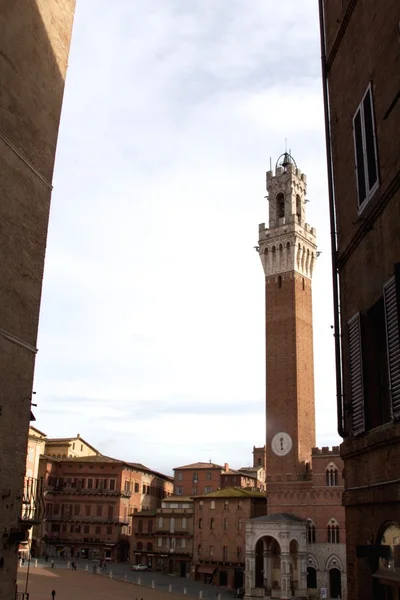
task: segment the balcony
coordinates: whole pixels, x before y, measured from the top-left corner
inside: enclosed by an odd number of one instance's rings
[[[92,488],[82,487],[78,485],[76,486],[69,485],[53,486],[46,485],[46,493],[54,495],[74,495],[87,496],[94,495],[98,496],[117,497],[129,498],[133,495],[131,491],[115,489],[113,490],[102,488]]]
[[[112,517],[90,516],[68,515],[52,515],[45,518],[46,521],[54,523],[88,524],[118,525],[127,526],[130,524],[129,520],[121,517]]]
[[[37,479],[29,477],[24,478],[24,484],[22,500],[22,509],[20,518],[20,522],[27,529],[42,522],[45,510],[43,488],[43,479]]]

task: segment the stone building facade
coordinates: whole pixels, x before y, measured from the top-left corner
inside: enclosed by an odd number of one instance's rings
[[[193,560],[192,575],[196,580],[234,589],[243,588],[244,580],[246,537],[246,524],[252,519],[265,514],[266,510],[266,497],[264,492],[234,487],[226,488],[201,496],[194,497],[194,521]]]
[[[341,453],[345,467],[345,489],[343,498],[346,516],[348,578],[349,597],[353,600],[398,600],[400,596],[400,341],[400,144],[399,37],[400,5],[396,0],[335,2],[320,0],[323,84],[325,105],[330,211],[332,237],[338,412],[338,430],[343,439]]]
[[[132,556],[130,544],[131,532],[130,515],[140,511],[155,511],[163,499],[172,493],[173,485],[171,478],[151,470],[141,464],[125,462],[100,455],[60,459],[43,455],[40,460],[39,476],[43,478],[45,494],[45,515],[43,523],[33,532],[37,539],[38,552],[42,554],[67,556],[94,559],[126,561]]]
[[[266,399],[267,437],[265,450],[266,462],[267,514],[250,520],[247,526],[246,551],[246,598],[346,598],[345,520],[342,505],[343,467],[338,448],[315,448],[315,417],[312,308],[312,277],[317,257],[316,232],[306,221],[306,176],[300,170],[291,156],[286,153],[278,159],[275,170],[267,172],[267,185],[269,204],[269,229],[264,223],[259,226],[259,252],[265,276],[266,320]]]
[[[45,0],[15,0],[1,3],[0,16],[0,234],[2,249],[2,259],[0,267],[0,379],[2,383],[0,393],[0,534],[2,541],[0,548],[0,600],[9,600],[15,595],[18,544],[26,538],[26,531],[40,515],[22,513],[22,505],[35,359],[37,348],[37,335],[54,163],[75,4],[75,0],[52,2]]]
[[[192,564],[193,548],[193,498],[181,496],[172,496],[162,501],[161,506],[157,511],[148,513],[144,512],[133,514],[132,529],[132,543],[134,554],[134,564],[146,564],[151,569],[179,577],[190,577]]]
[[[85,456],[100,456],[101,454],[97,449],[83,439],[78,432],[77,437],[65,438],[47,438],[44,454],[54,458],[80,457]]]
[[[226,462],[224,466],[209,462],[198,462],[174,468],[174,495],[193,496],[209,493],[217,490],[221,485],[221,474],[229,470],[229,466]]]

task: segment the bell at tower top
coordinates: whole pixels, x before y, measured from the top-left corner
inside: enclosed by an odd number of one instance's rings
[[[305,208],[306,200],[307,179],[305,174],[301,172],[292,156],[287,151],[278,158],[274,171],[268,171],[266,181],[267,190],[269,195],[269,228],[271,229],[292,223],[296,223],[302,226],[305,224],[306,214]]]

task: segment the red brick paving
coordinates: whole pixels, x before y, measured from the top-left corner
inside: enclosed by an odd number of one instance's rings
[[[94,574],[90,572],[61,569],[52,569],[34,568],[30,570],[28,590],[30,594],[30,600],[51,600],[51,590],[56,590],[55,600],[108,600],[112,599],[119,600],[182,600],[182,596],[155,590],[145,587],[123,582]],[[18,591],[24,591],[27,569],[20,569],[18,573]]]

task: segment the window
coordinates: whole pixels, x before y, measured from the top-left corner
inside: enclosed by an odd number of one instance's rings
[[[243,520],[242,519],[238,519],[238,530],[242,530],[243,522]]]
[[[338,473],[337,468],[333,466],[329,466],[327,470],[326,471],[326,485],[329,486],[338,486]]]
[[[83,528],[83,532],[87,534],[91,533],[90,532],[90,527],[87,525],[86,524]]]
[[[96,526],[95,529],[95,534],[99,535],[100,533],[101,535],[101,526]]]
[[[163,544],[163,539],[162,537],[158,537],[157,542],[158,547],[161,548]]]
[[[352,433],[356,435],[364,432],[365,428],[364,405],[363,380],[362,348],[361,341],[361,322],[360,313],[356,313],[348,323],[349,351],[350,384],[351,392]]]
[[[184,549],[186,548],[186,540],[187,539],[183,538],[181,540],[181,548]]]
[[[108,519],[111,520],[113,519],[114,515],[114,507],[113,505],[109,505],[108,508]]]
[[[316,539],[316,531],[315,526],[311,519],[307,519],[307,542],[311,544],[311,543],[315,543]]]
[[[228,530],[228,518],[224,518],[223,522],[223,526],[224,530]]]
[[[192,479],[193,483],[198,483],[198,474],[197,472],[193,472],[193,476]]]
[[[277,220],[284,217],[285,215],[284,206],[285,202],[284,195],[283,193],[279,193],[276,198],[276,218]]]
[[[186,518],[182,518],[181,525],[182,529],[185,529],[187,526],[187,520]]]
[[[142,550],[143,546],[142,541],[141,543],[140,541],[136,543],[136,549],[138,550]]]
[[[242,508],[243,503],[242,500],[238,500],[238,509]]]
[[[135,482],[134,487],[134,489],[135,493],[139,493],[139,483]]]
[[[34,448],[30,447],[29,446],[28,455],[28,459],[31,463],[34,459]]]
[[[204,493],[211,493],[212,491],[212,486],[205,486],[204,489]]]
[[[258,458],[257,462],[258,466],[261,466],[261,458]]]
[[[143,484],[142,487],[142,494],[146,494],[146,485]]]
[[[197,487],[192,487],[192,495],[197,495]]]
[[[147,550],[148,552],[152,552],[153,550],[153,544],[151,542],[147,542]]]
[[[212,473],[211,472],[207,472],[206,477],[207,480],[210,481],[211,481],[212,477]]]
[[[203,500],[200,500],[199,505],[199,509],[202,509],[203,507]]]
[[[161,528],[163,527],[163,517],[159,517],[158,522],[158,527]]]
[[[142,533],[143,531],[143,521],[144,520],[140,519],[138,521],[138,533]]]
[[[75,447],[75,443],[72,443],[72,448],[74,451]]]
[[[236,556],[237,554],[237,559],[241,560],[240,559],[242,555],[242,549],[241,547],[237,547]]]
[[[177,487],[176,488],[176,494],[178,495],[182,495],[183,493],[183,487],[179,486]]]
[[[202,546],[200,545],[198,545],[197,550],[199,556],[201,556],[202,552]]]
[[[369,86],[359,106],[353,119],[353,129],[355,152],[356,170],[356,174],[358,197],[358,206],[360,211],[370,199],[374,193],[378,186],[377,150],[376,145],[374,125],[373,103],[371,86]]]
[[[88,478],[87,483],[87,488],[92,489],[93,487],[93,478]]]
[[[215,501],[211,501],[210,505],[210,509],[213,509],[211,510],[215,509]]]
[[[60,532],[60,524],[54,524],[54,522],[51,526],[51,531],[54,532]]]
[[[85,505],[85,516],[90,516],[91,512],[91,505]]]
[[[116,480],[114,479],[110,479],[109,482],[109,489],[111,490],[115,490],[116,488]]]
[[[296,195],[296,213],[299,220],[301,219],[301,199],[299,195]]]
[[[107,526],[106,531],[107,529],[107,535],[111,535],[112,533],[112,526]]]
[[[214,528],[215,519],[214,518],[210,518],[210,529],[213,530]]]
[[[337,523],[333,518],[328,525],[327,531],[328,533],[328,543],[339,543],[340,539],[339,531],[339,527]]]
[[[79,515],[80,513],[80,504],[75,504],[74,509],[74,515]]]
[[[83,450],[83,445],[81,443],[81,453]]]
[[[153,520],[151,519],[149,519],[147,525],[147,531],[148,533],[152,533],[153,531]]]
[[[228,559],[228,548],[227,546],[223,546],[223,560],[225,563]]]
[[[200,518],[198,520],[198,528],[201,529],[202,529],[203,520],[204,519]]]
[[[102,505],[97,505],[96,508],[96,516],[102,516],[103,509]]]
[[[177,475],[177,479],[178,481],[182,481],[183,479],[183,474],[182,472],[178,472]]]
[[[214,556],[214,546],[212,545],[210,545],[210,550],[209,552],[210,556]]]
[[[225,500],[224,503],[224,509],[227,510],[229,505],[229,500]]]

